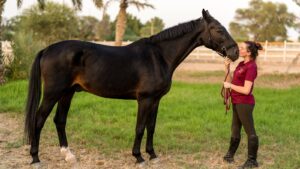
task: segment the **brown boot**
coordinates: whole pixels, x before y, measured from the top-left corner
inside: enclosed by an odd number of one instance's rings
[[[256,136],[250,136],[252,137],[248,138],[248,158],[245,163],[241,166],[240,165],[239,169],[254,168],[258,167],[257,158],[257,153],[259,144],[258,137]]]

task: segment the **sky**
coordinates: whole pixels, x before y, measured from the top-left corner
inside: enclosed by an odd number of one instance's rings
[[[128,7],[128,12],[136,16],[144,23],[150,19],[157,16],[157,17],[162,18],[166,26],[165,28],[177,25],[177,24],[196,19],[202,16],[202,9],[208,10],[212,16],[216,18],[222,24],[228,29],[229,23],[234,20],[235,11],[240,8],[247,8],[250,0],[183,0],[148,0],[148,2],[154,5],[155,9],[148,9],[139,11],[133,7]],[[22,10],[28,7],[37,2],[37,0],[23,0],[23,5],[19,10],[17,7],[16,0],[7,0],[3,14],[4,18],[10,18],[17,15],[21,14]],[[80,15],[90,15],[100,19],[102,15],[102,11],[97,9],[94,4],[92,0],[83,0],[83,7],[79,14]],[[291,0],[263,0],[265,1],[269,1],[277,3],[286,3],[289,12],[292,12],[300,18],[300,6],[298,6]],[[111,19],[115,19],[118,12],[119,7],[117,2],[112,3],[107,12],[111,17]],[[289,30],[288,33],[290,39],[294,40],[298,38],[299,34],[293,30]],[[53,1],[67,4],[71,6],[71,0],[51,0]]]

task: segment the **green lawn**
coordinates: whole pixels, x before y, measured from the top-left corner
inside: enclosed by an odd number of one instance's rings
[[[191,84],[180,82],[174,82],[170,91],[161,101],[158,114],[156,132],[154,140],[156,151],[163,153],[196,153],[200,151],[214,152],[215,151],[226,151],[230,135],[231,115],[230,111],[226,116],[220,95],[220,84]],[[75,94],[68,117],[67,132],[70,143],[79,143],[91,148],[96,148],[109,155],[114,152],[131,150],[133,143],[137,106],[135,101],[118,100],[102,98],[82,92]],[[256,88],[254,93],[256,97],[257,104],[254,111],[255,124],[260,140],[259,158],[266,158],[271,159],[274,163],[271,168],[300,168],[300,87],[295,87],[288,89],[278,89]],[[0,112],[17,112],[23,116],[23,112],[27,89],[27,81],[14,81],[6,84],[0,87]],[[53,111],[50,118],[48,118],[44,132],[49,133],[54,136],[53,143],[57,144],[58,140],[56,135],[55,128],[52,118],[54,114]],[[243,149],[238,150],[246,155],[245,145],[246,143],[245,134],[243,134]],[[144,151],[144,142],[142,146],[142,151]]]

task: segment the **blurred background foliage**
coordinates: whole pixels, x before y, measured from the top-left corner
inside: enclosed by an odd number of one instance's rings
[[[26,9],[18,16],[8,19],[2,18],[3,6],[6,1],[1,0],[0,6],[1,26],[0,33],[1,41],[8,41],[12,42],[13,50],[15,59],[11,65],[5,68],[5,77],[13,79],[27,78],[32,60],[35,56],[37,52],[48,45],[62,40],[73,39],[88,41],[114,41],[116,38],[116,29],[119,16],[112,18],[106,13],[109,4],[114,2],[123,3],[134,6],[141,10],[147,7],[155,8],[146,1],[120,1],[109,0],[105,1],[99,0],[93,0],[94,4],[98,9],[103,11],[102,16],[98,18],[91,16],[79,16],[77,12],[81,9],[81,0],[72,1],[74,6],[73,7],[49,1],[39,1],[34,5]],[[235,18],[229,25],[229,30],[231,34],[236,41],[252,40],[259,41],[281,41],[288,40],[287,32],[289,28],[300,32],[300,21],[296,14],[289,12],[287,6],[283,3],[277,3],[260,0],[250,0],[247,8],[237,9],[235,13]],[[148,37],[161,31],[165,28],[165,22],[157,16],[143,23],[138,17],[126,12],[126,11],[125,31],[123,38],[124,41],[134,41],[144,37]],[[4,73],[1,70],[2,53],[0,48],[0,80]],[[295,4],[300,6],[299,0],[294,0]],[[22,4],[20,0],[18,0],[18,5]]]

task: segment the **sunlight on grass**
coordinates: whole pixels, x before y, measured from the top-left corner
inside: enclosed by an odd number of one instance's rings
[[[156,150],[162,153],[197,153],[201,151],[212,152],[220,150],[227,151],[228,141],[230,136],[231,112],[226,115],[220,95],[220,84],[189,84],[181,82],[174,82],[170,91],[161,101],[157,119],[156,132],[154,141]],[[70,144],[81,144],[86,147],[95,148],[108,155],[113,155],[113,152],[126,151],[130,151],[133,144],[135,130],[137,103],[133,101],[101,98],[87,93],[82,92],[75,94],[68,117],[67,128],[68,139]],[[294,168],[299,165],[300,134],[299,130],[300,126],[300,106],[299,102],[300,92],[300,87],[295,87],[288,89],[278,89],[256,88],[254,92],[258,104],[255,107],[254,113],[255,123],[260,140],[260,158],[270,158],[274,160],[273,168]],[[27,81],[15,81],[0,87],[0,112],[23,112],[27,91]],[[57,143],[55,127],[52,119],[54,115],[55,109],[54,109],[47,121],[43,133],[51,133],[53,142]],[[145,136],[141,148],[144,152]],[[8,146],[18,146],[18,142],[11,145]],[[239,151],[246,152],[242,147]],[[245,143],[245,133],[243,138]]]

